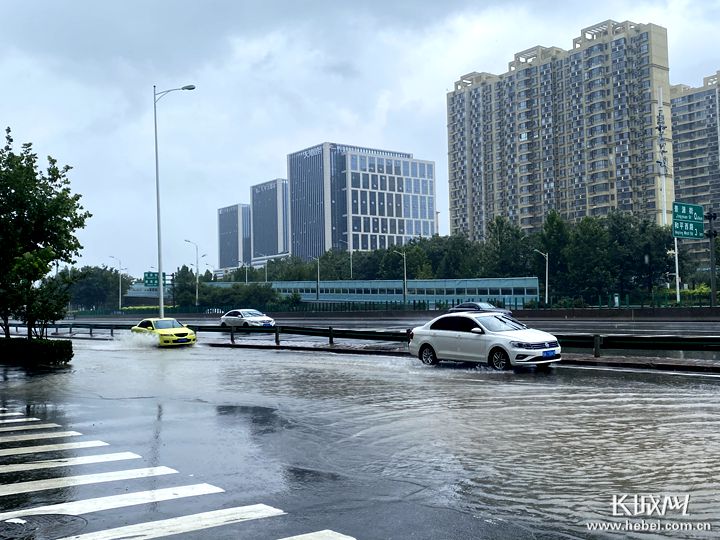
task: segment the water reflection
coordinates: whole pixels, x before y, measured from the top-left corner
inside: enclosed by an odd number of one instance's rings
[[[720,501],[720,415],[719,381],[662,374],[556,369],[550,374],[533,372],[500,373],[470,365],[443,364],[436,370],[403,360],[324,359],[315,361],[306,357],[274,369],[271,377],[256,374],[252,381],[274,395],[298,398],[292,411],[304,436],[295,449],[297,464],[312,463],[314,469],[387,478],[416,485],[411,498],[424,505],[444,504],[492,519],[505,520],[550,536],[586,537],[585,522],[611,519],[611,496],[624,493],[689,493],[693,499],[691,521],[714,521]]]

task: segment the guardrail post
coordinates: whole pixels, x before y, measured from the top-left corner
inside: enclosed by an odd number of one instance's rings
[[[234,331],[234,326],[232,325],[230,325],[230,339],[232,344],[235,344]]]
[[[329,327],[329,345],[333,345],[334,344],[333,335],[333,328],[331,327]]]
[[[275,342],[276,346],[279,346],[280,344],[280,328],[279,326],[275,326]]]
[[[593,338],[594,345],[593,347],[594,353],[594,357],[600,357],[600,348],[602,341],[602,336],[598,335],[594,335]]]
[[[93,328],[91,325],[89,328],[89,335],[92,336],[93,336]]]
[[[114,337],[114,327],[111,327],[110,329],[111,337]]]

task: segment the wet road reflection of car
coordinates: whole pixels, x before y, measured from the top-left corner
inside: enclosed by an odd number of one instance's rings
[[[433,365],[442,360],[485,363],[498,370],[504,370],[519,366],[536,366],[544,368],[561,360],[561,348],[555,336],[546,332],[529,328],[522,323],[504,314],[491,312],[481,313],[464,312],[440,316],[423,325],[412,330],[409,346],[411,354],[418,357],[424,364]]]

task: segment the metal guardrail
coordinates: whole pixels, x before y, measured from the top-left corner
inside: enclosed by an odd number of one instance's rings
[[[596,334],[584,333],[555,334],[562,348],[593,350],[594,356],[599,358],[601,351],[620,350],[696,351],[720,351],[720,336],[639,335],[619,334]],[[282,335],[301,335],[327,338],[330,345],[334,345],[334,339],[348,339],[408,343],[410,331],[357,330],[325,327],[278,325],[273,327],[223,327],[216,325],[198,325],[190,324],[187,326],[196,332],[227,333],[234,345],[237,336],[251,334],[275,334],[275,345],[280,345]],[[108,331],[112,337],[116,330],[129,330],[133,325],[125,323],[89,323],[63,322],[49,325],[48,329],[55,329],[55,336],[62,336],[61,329],[66,329],[68,334],[77,334],[76,330],[88,330],[88,334],[92,336],[99,331]],[[26,326],[21,323],[9,323],[18,332]]]
[[[273,327],[224,327],[216,325],[205,325],[187,324],[188,328],[196,332],[226,333],[230,335],[230,343],[235,343],[236,336],[251,334],[274,334],[276,346],[280,344],[282,334],[312,336],[328,338],[330,345],[334,344],[334,339],[352,339],[376,341],[409,342],[409,331],[356,330],[348,329],[339,329],[331,327],[313,327],[277,325]],[[48,326],[48,329],[55,329],[55,336],[62,336],[61,329],[67,330],[67,335],[76,334],[75,330],[88,330],[88,335],[92,336],[99,330],[108,330],[113,337],[116,330],[129,330],[135,325],[116,323],[72,323],[56,323]],[[21,323],[10,323],[10,326],[15,328],[17,334],[20,328],[26,329],[25,325]]]

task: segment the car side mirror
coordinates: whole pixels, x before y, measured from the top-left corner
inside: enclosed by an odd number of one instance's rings
[[[471,332],[475,334],[480,334],[480,335],[484,334],[483,330],[477,327],[471,329]]]

